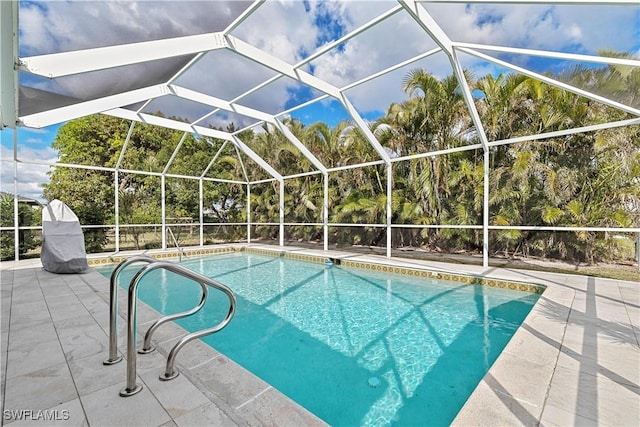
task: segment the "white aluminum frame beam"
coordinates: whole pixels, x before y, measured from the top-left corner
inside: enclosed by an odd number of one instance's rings
[[[234,144],[234,148],[239,162],[242,170],[245,181],[249,182],[249,178],[243,161],[239,150],[237,146],[235,145]]]
[[[421,4],[414,0],[397,0],[407,12],[420,26],[442,49],[444,51],[451,54],[453,50],[452,42],[446,34],[432,17]]]
[[[116,172],[120,167],[124,158],[125,153],[131,138],[133,131],[135,127],[136,121],[131,121],[131,123],[126,137],[122,147],[117,161],[115,166]]]
[[[340,99],[347,111],[353,119],[354,122],[363,133],[365,137],[384,162],[386,164],[390,164],[390,159],[389,155],[378,141],[377,139],[366,123],[361,117],[346,95],[341,93]]]
[[[196,54],[229,47],[223,34],[219,32],[198,35],[181,37],[104,47],[20,58],[20,70],[49,78],[53,78],[111,68],[179,56]]]
[[[285,116],[296,110],[306,107],[322,100],[329,98],[330,96],[326,94],[324,94],[314,99],[312,99],[296,106],[290,108],[274,115],[274,117],[278,118],[282,116]]]
[[[483,54],[472,49],[464,48],[459,48],[458,50],[473,56],[501,66],[541,81],[548,84],[556,87],[590,99],[635,115],[640,116],[640,110],[612,100],[608,98],[594,94],[590,92],[559,81],[529,70],[498,59],[488,55]]]
[[[222,33],[226,35],[232,32],[236,28],[240,25],[256,11],[266,0],[256,0],[248,7],[230,24],[227,27]]]
[[[81,169],[96,171],[117,172],[159,177],[162,176],[162,172],[152,172],[140,170],[123,169],[116,169],[112,167],[106,167],[91,165],[72,164],[59,162],[52,162],[33,160],[16,160],[16,163],[39,165],[54,167],[61,167]],[[173,178],[193,179],[194,180],[202,179],[206,181],[227,183],[245,185],[246,181],[241,181],[226,179],[191,176],[176,174],[167,174],[165,176]],[[9,162],[12,160],[2,160]],[[276,180],[276,178],[271,178],[271,180]]]
[[[607,123],[593,125],[544,133],[530,136],[524,136],[511,138],[502,140],[498,140],[489,142],[490,147],[505,145],[523,142],[527,142],[564,136],[613,128],[631,126],[640,124],[640,118],[634,118],[636,119],[631,119]]]
[[[284,179],[292,179],[309,176],[318,175],[323,175],[322,171],[317,170],[313,170],[315,171],[304,172],[290,175],[283,176]]]
[[[416,62],[426,58],[434,54],[441,52],[443,50],[439,47],[438,47],[431,50],[421,54],[402,62],[383,70],[352,83],[345,86],[341,88],[341,91],[344,92],[352,88],[360,85],[384,75]]]
[[[163,175],[167,174],[167,173],[174,161],[178,153],[184,142],[189,134],[188,132],[184,132],[179,142],[173,152],[171,156],[162,172]],[[194,178],[196,178],[195,175]]]
[[[323,163],[318,160],[308,149],[291,131],[283,122],[276,118],[275,118],[273,122],[274,125],[295,147],[299,149],[301,153],[320,171],[324,174],[326,174],[327,170]]]
[[[229,49],[253,61],[261,64],[281,74],[291,78],[338,99],[341,97],[338,88],[304,71],[298,69],[284,61],[272,56],[257,48],[245,42],[227,34],[226,38],[229,45]]]
[[[245,92],[237,96],[230,101],[230,103],[234,103],[256,92],[283,77],[283,74],[276,74],[276,75],[261,83],[249,89]]]
[[[629,228],[619,227],[594,227],[550,226],[518,226],[514,225],[504,226],[499,226],[495,225],[490,227],[491,230],[507,230],[538,231],[547,231],[552,232],[552,231],[575,232],[581,231],[608,232],[635,233],[640,233],[640,228],[638,227]]]
[[[595,63],[640,67],[640,60],[625,58],[618,58],[610,57],[568,53],[530,49],[480,44],[475,43],[453,42],[454,48],[467,48],[476,50],[485,50],[506,53],[512,53],[533,56],[559,59]]]
[[[384,160],[374,160],[376,161],[372,161],[364,163],[353,164],[347,165],[328,168],[327,169],[328,172],[336,172],[340,171],[366,167],[379,165],[386,164]]]
[[[170,91],[175,95],[179,97],[227,111],[232,112],[263,121],[274,122],[274,116],[261,111],[212,96],[176,85],[173,84],[169,86]]]
[[[230,141],[225,139],[223,143],[220,147],[209,163],[200,176],[201,179],[205,177],[208,172],[222,152],[225,147]]]
[[[185,73],[190,69],[198,62],[199,62],[206,53],[207,52],[202,52],[198,54],[190,61],[190,62],[183,67],[168,80],[166,84],[169,85],[171,84]]]
[[[277,178],[265,178],[267,179],[263,179],[254,181],[250,181],[249,184],[260,184],[270,182],[274,182],[278,181]]]
[[[637,0],[559,0],[555,1],[551,0],[417,0],[418,2],[425,3],[449,3],[456,4],[454,3],[472,4],[476,3],[483,4],[506,4],[510,5],[515,4],[529,4],[550,5],[554,5],[558,4],[563,5],[637,5]]]
[[[215,129],[199,126],[193,126],[188,123],[178,121],[149,114],[137,112],[122,108],[117,108],[103,112],[105,114],[126,119],[181,131],[195,133],[220,139],[230,140],[232,135],[227,132],[221,131]]]
[[[235,135],[230,135],[230,138],[227,138],[236,146],[249,157],[266,171],[270,175],[274,178],[279,181],[283,181],[283,176],[278,172],[258,155],[242,141]]]
[[[320,49],[297,63],[294,67],[298,68],[314,60],[360,34],[391,17],[403,9],[401,5],[397,5],[385,12],[369,21],[340,38],[332,42],[325,45]]]
[[[430,157],[466,151],[476,150],[484,148],[482,144],[478,143],[479,144],[474,144],[451,148],[447,149],[430,151],[417,154],[409,155],[395,158],[391,159],[392,163],[412,160],[421,158]]]
[[[124,105],[129,105],[152,98],[156,98],[170,94],[170,92],[164,84],[161,84],[105,97],[94,100],[82,102],[21,117],[20,122],[25,126],[36,128],[40,128],[93,114],[100,113],[120,107]],[[132,120],[142,121],[139,118],[128,118]]]
[[[635,118],[626,120],[586,126],[582,127],[526,136],[517,137],[501,140],[492,141],[488,142],[488,146],[492,147],[523,142],[529,142],[537,140],[547,139],[556,137],[601,130],[636,125],[640,125],[640,118]],[[393,163],[440,155],[444,155],[458,152],[482,149],[482,144],[478,143],[459,147],[455,147],[448,149],[432,151],[400,157],[392,158],[391,161]]]

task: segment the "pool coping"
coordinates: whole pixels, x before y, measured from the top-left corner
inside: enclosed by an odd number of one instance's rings
[[[431,269],[414,266],[399,267],[378,260],[365,262],[350,260],[348,256],[343,255],[329,256],[325,254],[320,255],[315,253],[295,252],[285,249],[269,247],[256,247],[241,245],[232,245],[220,248],[184,250],[182,255],[186,257],[198,257],[238,252],[242,252],[275,257],[280,257],[308,262],[330,264],[373,271],[398,274],[416,277],[451,281],[461,283],[486,286],[532,293],[541,294],[546,290],[546,285],[510,280],[503,280],[484,277],[480,275],[438,271]],[[118,263],[126,259],[126,256],[110,256],[106,257],[89,258],[89,265],[93,267]],[[173,251],[169,252],[147,252],[144,254],[159,259],[173,259],[179,254]]]
[[[340,259],[340,262],[364,262],[398,268],[475,277],[482,276],[498,281],[533,284],[547,287],[521,326],[459,412],[453,425],[537,425],[598,424],[619,425],[640,424],[640,396],[638,367],[640,363],[640,284],[629,282],[533,271],[489,268],[368,255],[339,251],[325,251],[291,247],[240,244],[209,247],[187,252],[187,256],[206,255],[211,251],[264,250],[274,254],[288,253],[292,256]],[[200,357],[199,348],[194,361],[181,360],[187,353],[181,354],[175,365],[219,408],[233,415],[233,423],[293,425],[322,424],[321,420],[310,418],[294,404],[290,407],[274,388],[250,375],[245,383],[234,382],[239,372],[244,371],[219,353],[209,360]],[[161,353],[166,351],[176,339],[177,330],[159,334],[166,325],[158,331],[156,338]],[[94,271],[90,279],[103,282],[95,288],[106,305],[108,293],[108,280]],[[89,257],[92,265],[96,265],[138,253],[133,252]],[[217,376],[201,377],[197,367],[212,363]],[[33,265],[37,262],[2,263],[1,269]],[[158,252],[160,258],[176,257],[178,253]],[[5,322],[3,322],[3,345],[5,340]],[[153,382],[147,385],[152,389],[158,386]],[[146,251],[146,255],[157,255],[152,251]],[[3,373],[7,366],[3,356]],[[173,419],[179,425],[180,418]],[[237,406],[240,399],[246,400]]]

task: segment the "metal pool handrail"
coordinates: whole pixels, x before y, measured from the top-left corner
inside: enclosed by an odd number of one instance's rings
[[[183,346],[192,340],[220,331],[229,323],[235,312],[236,300],[234,295],[230,288],[210,278],[203,276],[175,263],[158,261],[148,265],[137,272],[130,283],[128,295],[128,328],[127,351],[127,384],[120,392],[120,396],[127,397],[133,395],[142,390],[142,386],[136,383],[136,359],[137,309],[137,288],[141,280],[147,273],[160,268],[165,269],[195,281],[200,284],[203,289],[203,298],[200,304],[190,311],[189,315],[199,311],[204,304],[208,293],[206,286],[212,287],[225,293],[229,299],[230,304],[228,313],[222,321],[216,326],[186,335],[172,348],[169,354],[164,375],[159,378],[166,381],[175,378],[178,374],[174,369],[175,358]],[[149,331],[154,330],[163,323],[180,315],[169,315],[156,321]]]
[[[179,256],[179,261],[182,262],[183,250],[179,244],[172,230],[168,225],[166,228],[166,229],[169,233],[172,239],[174,244],[178,250]]]
[[[151,344],[152,335],[161,325],[169,321],[175,320],[189,316],[198,312],[205,304],[208,294],[208,289],[205,283],[198,282],[202,289],[202,293],[200,301],[195,307],[187,311],[164,316],[154,322],[150,328],[146,332],[142,349],[138,350],[138,353],[142,354],[146,354],[154,351],[156,349]]]
[[[121,270],[132,263],[139,262],[154,263],[158,261],[157,259],[147,256],[139,255],[126,259],[117,265],[110,277],[110,309],[109,352],[109,357],[102,363],[106,365],[111,365],[120,362],[123,357],[117,354],[117,347],[118,333],[117,328],[118,306],[118,290],[117,279]]]

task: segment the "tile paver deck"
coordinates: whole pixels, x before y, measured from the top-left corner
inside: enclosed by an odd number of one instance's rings
[[[160,382],[157,375],[164,370],[165,354],[184,332],[178,327],[163,326],[154,337],[159,351],[138,357],[138,381],[144,385],[143,392],[123,399],[117,394],[125,386],[125,362],[108,367],[102,364],[108,352],[108,279],[94,271],[78,275],[58,275],[43,271],[37,259],[17,262],[3,262],[0,268],[2,403],[2,425],[65,425],[69,426],[134,425],[154,426],[189,425],[320,425],[324,423],[273,388],[224,356],[200,342],[190,343],[188,351],[183,351],[175,364],[182,374],[174,381]],[[640,425],[640,284],[636,283],[590,277],[452,264],[364,255],[335,251],[329,254],[321,251],[285,247],[289,251],[448,272],[475,274],[548,286],[539,301],[471,396],[454,421],[458,425]],[[150,308],[141,307],[138,320],[143,331],[157,317]],[[120,318],[120,351],[125,349],[124,319]],[[126,296],[120,294],[121,315]],[[15,420],[19,414],[30,419]],[[283,250],[269,246],[261,248]]]

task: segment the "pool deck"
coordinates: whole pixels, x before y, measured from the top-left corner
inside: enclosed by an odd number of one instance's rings
[[[2,425],[126,426],[259,425],[296,426],[325,424],[272,387],[204,344],[197,342],[189,343],[178,356],[176,366],[182,375],[164,383],[157,378],[164,368],[166,354],[184,332],[176,325],[165,325],[154,335],[158,351],[138,357],[138,380],[144,387],[140,393],[124,399],[117,394],[125,386],[126,362],[108,366],[101,364],[108,354],[109,302],[109,281],[96,271],[75,275],[58,275],[43,271],[39,259],[0,263]],[[480,275],[499,279],[543,285],[547,288],[524,322],[454,420],[454,425],[609,425],[640,426],[640,283],[573,275],[413,260],[335,251],[328,252],[290,247],[247,245],[254,248],[314,255],[443,272]],[[141,303],[138,314],[139,330],[144,332],[159,315]],[[121,317],[119,323],[119,349],[125,351],[125,319]],[[121,291],[119,298],[120,315],[126,305],[126,295]],[[145,333],[138,333],[139,342]]]

